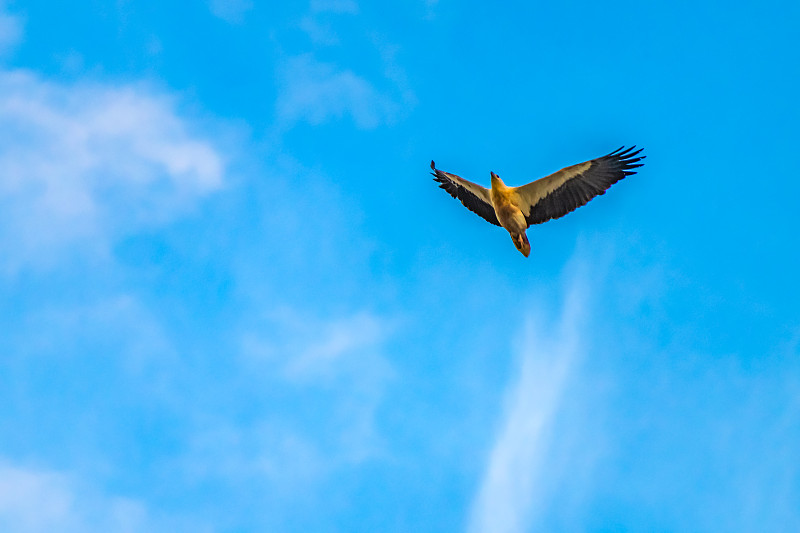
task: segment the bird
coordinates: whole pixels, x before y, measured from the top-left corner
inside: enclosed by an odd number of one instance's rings
[[[518,187],[508,187],[494,171],[490,172],[491,190],[453,174],[437,169],[433,159],[430,164],[434,181],[454,198],[460,200],[463,205],[490,223],[502,227],[508,231],[516,248],[527,258],[530,254],[531,246],[525,231],[532,225],[543,223],[563,216],[586,204],[596,196],[604,194],[611,185],[628,176],[637,173],[633,169],[643,166],[644,155],[639,156],[643,149],[636,150],[636,145],[630,148],[622,147],[604,156],[566,167],[550,175]]]

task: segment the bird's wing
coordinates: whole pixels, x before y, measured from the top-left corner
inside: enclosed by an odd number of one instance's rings
[[[479,185],[464,179],[456,175],[436,169],[434,161],[431,161],[432,174],[436,182],[440,183],[439,187],[443,189],[453,197],[459,199],[463,205],[489,222],[495,225],[500,225],[490,198],[490,193],[488,189]]]
[[[602,195],[613,184],[629,175],[635,174],[634,168],[640,167],[644,164],[639,162],[646,156],[636,157],[643,149],[635,150],[635,146],[627,149],[621,148],[602,157],[564,168],[546,177],[516,188],[517,199],[528,225],[539,224],[549,220],[559,218],[584,205],[597,195]]]

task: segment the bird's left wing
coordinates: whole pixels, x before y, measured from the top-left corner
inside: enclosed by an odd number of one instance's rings
[[[646,156],[636,157],[642,150],[635,150],[635,146],[627,149],[621,148],[602,157],[567,167],[546,177],[516,188],[518,204],[526,219],[528,226],[545,222],[551,219],[559,218],[584,205],[597,195],[602,195],[613,184],[627,176],[637,173],[631,169],[643,166],[640,162]]]
[[[439,187],[448,192],[452,197],[460,200],[463,205],[489,222],[495,225],[500,226],[493,206],[491,202],[490,194],[488,189],[479,185],[464,179],[456,175],[436,169],[434,161],[431,161],[432,174],[436,182],[440,183]]]

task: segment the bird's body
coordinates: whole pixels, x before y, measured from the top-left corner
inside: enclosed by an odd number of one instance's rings
[[[510,234],[517,249],[528,258],[530,246],[526,233],[528,226],[560,217],[585,204],[597,195],[601,195],[614,183],[625,177],[637,173],[631,169],[642,166],[640,162],[646,156],[636,157],[642,150],[634,151],[634,147],[629,149],[621,148],[605,156],[564,168],[553,174],[519,187],[507,187],[496,173],[491,172],[491,190],[452,174],[436,169],[435,163],[431,161],[434,179],[445,190],[469,209],[491,223],[505,228]]]
[[[528,226],[524,216],[519,206],[519,200],[516,196],[514,188],[507,187],[497,175],[492,172],[490,198],[498,220],[501,226],[505,228],[510,234],[517,248],[527,257],[530,252],[530,245],[526,235],[526,231]]]

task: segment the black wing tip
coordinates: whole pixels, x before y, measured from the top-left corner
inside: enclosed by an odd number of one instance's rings
[[[623,146],[604,156],[604,159],[614,159],[625,164],[634,163],[646,158],[646,155],[638,156],[644,149],[640,147],[637,151],[637,146],[635,145],[628,148]]]
[[[604,157],[609,157],[618,155],[618,153],[625,149],[625,146],[624,145],[619,148],[611,152]]]
[[[433,180],[442,183],[445,181],[441,173],[438,169],[436,169],[434,160],[431,160],[430,167],[432,171],[430,175],[434,176]]]

